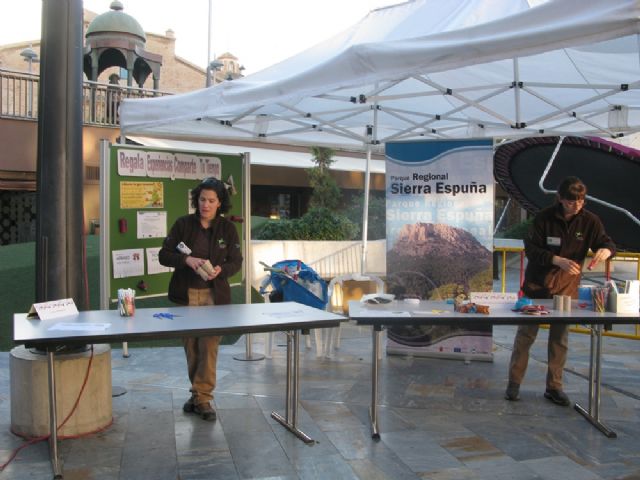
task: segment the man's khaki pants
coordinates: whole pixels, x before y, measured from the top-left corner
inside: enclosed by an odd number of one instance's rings
[[[548,344],[548,368],[546,382],[546,389],[562,390],[562,383],[563,369],[566,362],[568,347],[568,337],[569,325],[551,324],[549,329]],[[539,325],[521,325],[518,328],[514,341],[514,345],[510,363],[509,376],[509,381],[520,385],[524,377],[527,368],[530,348],[536,338],[539,329]]]
[[[191,383],[191,391],[194,403],[197,405],[213,401],[213,392],[216,382],[216,369],[218,350],[222,336],[201,336],[199,337],[189,337],[184,339],[184,349],[186,354],[189,379]],[[189,306],[202,306],[214,304],[210,289],[188,289]]]

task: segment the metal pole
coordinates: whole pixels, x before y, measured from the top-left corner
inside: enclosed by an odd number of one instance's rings
[[[601,376],[602,338],[603,324],[596,324],[591,327],[590,361],[589,380],[589,402],[586,409],[577,403],[574,404],[574,409],[582,415],[594,426],[600,430],[603,434],[609,438],[616,438],[617,434],[601,422],[599,416]]]
[[[379,439],[380,437],[377,421],[377,413],[378,405],[377,407],[378,384],[378,365],[379,343],[380,327],[374,325],[372,332],[372,381],[371,379],[372,384],[370,414],[372,433],[372,438]]]
[[[83,269],[83,167],[82,142],[82,0],[44,0],[42,4],[42,32],[40,84],[40,92],[47,92],[39,97],[37,183],[36,262],[36,302],[72,297],[80,310],[85,309],[84,276],[79,274]]]
[[[370,196],[370,173],[371,151],[371,145],[367,145],[366,161],[365,178],[364,191],[362,233],[362,253],[360,273],[364,275],[366,272],[367,250],[368,230],[369,194]]]
[[[62,469],[58,456],[57,433],[57,410],[56,393],[55,370],[55,356],[53,350],[48,350],[47,353],[48,378],[49,388],[49,414],[50,434],[49,438],[50,458],[54,475],[54,479],[63,478]]]
[[[210,88],[211,84],[211,69],[210,65],[211,61],[211,41],[212,19],[212,0],[209,0],[208,7],[208,31],[207,54],[207,60],[206,75],[205,86]]]
[[[28,94],[27,115],[32,118],[33,91],[33,81],[30,77],[28,80]],[[28,72],[31,76],[32,72],[32,63],[33,59],[32,58],[28,58]]]
[[[243,220],[244,230],[243,234],[244,248],[244,270],[245,292],[245,303],[251,303],[252,269],[251,240],[251,229],[250,212],[251,198],[250,153],[246,152],[243,155]],[[246,334],[245,339],[246,343],[244,356],[240,355],[233,356],[234,359],[242,361],[254,361],[263,360],[266,356],[259,354],[253,354],[252,349],[252,334]]]

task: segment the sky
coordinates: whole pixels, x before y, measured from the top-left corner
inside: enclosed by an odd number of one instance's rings
[[[203,68],[207,65],[208,56],[209,4],[211,1],[211,58],[226,52],[232,53],[245,68],[244,75],[256,72],[298,53],[344,30],[359,21],[372,9],[400,3],[402,0],[121,0],[125,12],[135,18],[146,32],[164,34],[170,28],[176,33],[176,54]],[[0,45],[40,39],[42,0],[4,0],[0,17]],[[99,14],[108,11],[112,0],[83,0],[84,8]]]

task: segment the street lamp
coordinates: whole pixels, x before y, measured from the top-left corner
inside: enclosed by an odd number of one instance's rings
[[[215,86],[215,79],[216,71],[223,67],[224,65],[223,63],[217,60],[214,60],[209,63],[208,68],[207,74],[209,79],[210,74],[213,78],[212,81],[212,86]]]
[[[32,64],[39,62],[37,53],[33,50],[31,44],[30,46],[22,50],[20,54],[28,64],[28,73],[32,75]],[[30,118],[32,115],[33,91],[33,78],[27,79],[28,85],[27,109],[27,113]]]

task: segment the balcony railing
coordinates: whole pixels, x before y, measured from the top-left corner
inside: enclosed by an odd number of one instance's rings
[[[83,85],[82,106],[84,124],[103,126],[119,126],[118,108],[123,98],[147,98],[159,96],[170,95],[170,93],[166,92],[107,84],[97,82],[85,81]],[[6,117],[37,120],[38,116],[39,75],[22,72],[0,69],[0,117]]]

